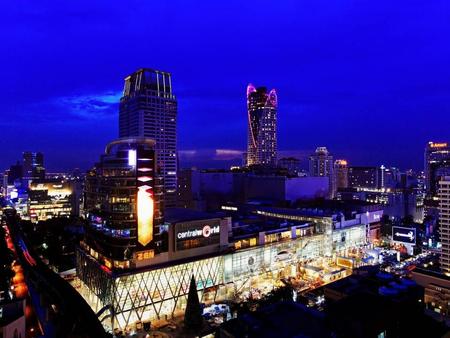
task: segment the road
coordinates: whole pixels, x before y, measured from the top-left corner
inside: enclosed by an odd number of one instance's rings
[[[85,301],[71,286],[71,285],[50,269],[40,260],[31,247],[27,245],[27,238],[22,234],[18,220],[15,216],[7,216],[7,225],[11,239],[24,272],[25,278],[32,301],[35,306],[37,315],[42,325],[44,333],[46,337],[64,337],[68,336],[85,337],[111,337],[105,331],[96,315]]]

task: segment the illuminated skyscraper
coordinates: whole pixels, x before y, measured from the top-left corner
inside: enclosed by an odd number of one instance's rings
[[[38,152],[23,152],[23,173],[24,179],[28,181],[28,183],[33,180],[43,179],[45,178],[44,157],[42,153]]]
[[[277,97],[275,89],[271,89],[269,93],[265,87],[256,88],[250,83],[247,88],[248,131],[247,166],[255,165],[276,166],[277,152]]]
[[[446,273],[450,273],[450,176],[445,176],[440,178],[438,194],[439,198],[439,214],[440,234],[442,246],[441,255],[440,259],[441,269]]]
[[[338,191],[336,190],[342,188],[347,188],[348,186],[348,164],[346,160],[336,160],[334,163],[334,191]]]
[[[329,152],[326,147],[317,147],[315,153],[309,157],[309,170],[310,176],[317,177],[329,177],[329,196],[334,196],[333,185],[333,157]]]
[[[135,263],[137,252],[145,252],[149,258],[165,250],[166,244],[160,239],[160,227],[163,218],[161,198],[162,194],[162,187],[160,178],[157,173],[155,146],[155,140],[137,137],[119,139],[107,145],[105,152],[101,157],[100,161],[86,176],[85,192],[86,234],[83,244],[84,249],[108,268],[132,268]]]
[[[427,195],[431,198],[436,197],[440,178],[441,177],[450,175],[450,147],[448,143],[444,142],[439,143],[433,142],[429,142],[426,147],[424,157],[425,177],[426,181],[425,182]]]
[[[166,205],[171,206],[175,205],[177,182],[177,102],[172,90],[171,74],[170,73],[149,69],[141,69],[125,78],[123,96],[120,101],[119,122],[119,137],[135,137],[135,136],[152,138],[156,141],[155,148],[157,153],[158,165],[164,180],[164,194]]]
[[[309,161],[309,168],[310,176],[317,177],[321,176],[330,177],[333,171],[333,157],[329,152],[326,147],[318,147],[313,155],[310,156]]]

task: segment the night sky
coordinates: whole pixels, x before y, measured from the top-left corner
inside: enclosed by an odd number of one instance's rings
[[[379,0],[371,1],[296,0],[291,1],[156,1],[17,1],[3,2],[0,24],[1,53],[0,112],[1,143],[0,170],[4,170],[27,150],[44,152],[49,171],[90,167],[104,150],[104,145],[118,135],[118,104],[125,76],[143,66],[171,72],[179,105],[178,142],[182,166],[193,165],[217,167],[240,161],[240,152],[246,148],[247,121],[245,92],[247,83],[277,89],[279,101],[278,141],[281,155],[293,154],[304,157],[318,146],[327,146],[336,157],[345,158],[355,165],[390,165],[405,168],[422,168],[424,144],[430,140],[450,140],[450,1]]]

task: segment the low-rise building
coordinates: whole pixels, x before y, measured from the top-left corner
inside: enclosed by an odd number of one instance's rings
[[[68,217],[74,214],[74,210],[76,210],[75,204],[77,203],[74,193],[73,185],[69,182],[58,180],[40,180],[40,181],[31,181],[28,191],[28,216],[33,221],[40,221],[58,217]]]

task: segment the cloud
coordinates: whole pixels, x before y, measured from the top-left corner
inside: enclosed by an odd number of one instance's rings
[[[108,93],[94,94],[75,95],[56,98],[51,102],[60,108],[63,108],[74,117],[85,119],[100,119],[117,113],[117,108],[122,92],[106,92]]]
[[[24,127],[24,120],[28,126],[34,126],[37,124],[45,124],[50,126],[57,124],[68,124],[78,123],[85,124],[91,122],[111,120],[111,118],[117,119],[118,110],[118,106],[122,92],[107,91],[105,92],[90,94],[79,94],[46,98],[32,102],[19,102],[6,106],[2,112],[5,116],[9,115],[15,117],[8,119],[0,119],[0,126],[7,127]]]
[[[207,160],[212,161],[218,161],[238,159],[242,159],[243,150],[234,149],[198,149],[196,150],[180,150],[178,153],[181,160],[190,160],[188,161],[196,160],[203,161]]]
[[[216,149],[215,154],[215,159],[220,160],[243,159],[242,158],[243,152],[242,150],[228,149]]]

